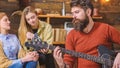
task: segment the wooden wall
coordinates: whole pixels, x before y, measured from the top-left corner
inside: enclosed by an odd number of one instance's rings
[[[69,3],[70,3],[69,1],[71,0],[0,0],[0,11],[4,11],[8,13],[9,17],[11,13],[17,10],[21,10],[25,7],[29,5],[31,5],[37,8],[41,8],[43,10],[45,14],[49,13],[56,12],[60,14],[61,14],[62,6],[62,1],[65,1],[66,13],[69,13],[70,12],[70,8]],[[99,13],[101,17],[102,15],[103,19],[99,21],[103,22],[108,23],[112,25],[118,24],[116,25],[120,24],[120,0],[110,0],[110,2],[103,2],[103,0],[98,0],[98,2],[96,2],[93,0],[92,0],[95,7],[99,9]],[[12,23],[13,27],[15,27],[17,26],[13,26],[16,24],[17,25],[19,24],[19,20],[15,21],[14,20],[16,20],[17,17],[13,18],[12,17],[12,21],[16,23],[13,25],[13,24]]]

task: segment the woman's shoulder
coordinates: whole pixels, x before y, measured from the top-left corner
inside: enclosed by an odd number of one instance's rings
[[[43,24],[50,25],[50,24],[44,21],[39,21]]]
[[[50,27],[52,26],[48,23],[44,21],[40,21],[40,26],[45,27]]]

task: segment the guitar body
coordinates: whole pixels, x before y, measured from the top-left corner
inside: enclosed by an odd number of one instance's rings
[[[101,44],[98,48],[98,50],[100,57],[107,59],[114,60],[114,59],[116,55],[117,54],[113,51],[109,49],[104,46],[101,46]],[[113,68],[111,66],[107,66],[106,64],[102,64],[101,67],[102,68]],[[110,63],[108,62],[106,61],[106,63]]]

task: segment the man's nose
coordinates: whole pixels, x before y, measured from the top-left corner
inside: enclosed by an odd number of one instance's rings
[[[73,15],[73,18],[76,18],[76,15]]]
[[[73,16],[74,19],[76,19],[76,16]]]

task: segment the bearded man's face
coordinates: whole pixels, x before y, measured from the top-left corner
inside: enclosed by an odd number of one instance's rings
[[[72,22],[74,26],[74,29],[79,31],[83,32],[84,28],[88,25],[89,21],[89,19],[87,15],[86,15],[85,19],[82,20],[74,18]]]

